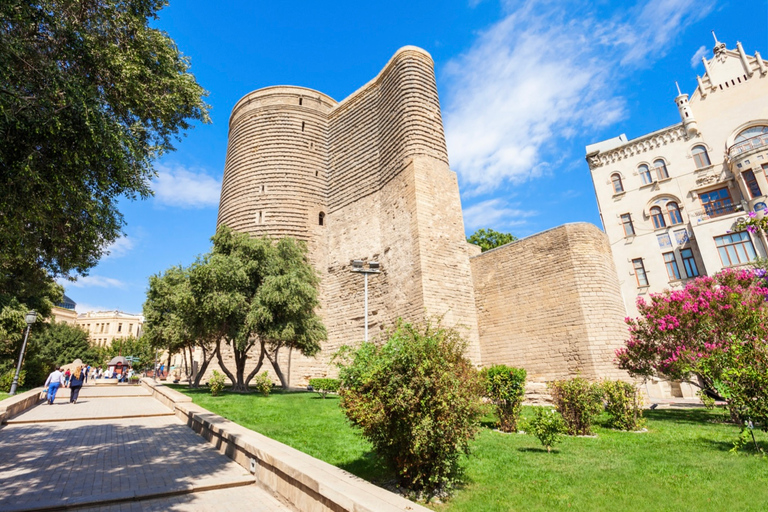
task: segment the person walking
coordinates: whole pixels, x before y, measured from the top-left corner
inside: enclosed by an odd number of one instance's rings
[[[85,373],[82,366],[78,366],[71,375],[70,384],[70,403],[76,404],[81,389],[84,383],[85,379]]]
[[[60,386],[63,384],[64,378],[60,368],[56,368],[53,372],[50,373],[45,383],[45,388],[47,392],[47,401],[49,405],[52,405],[54,402],[56,394]]]
[[[64,374],[64,384],[63,382],[64,387],[68,387],[70,378],[71,377],[71,373],[69,369],[68,368]]]
[[[83,369],[84,377],[84,383],[87,383],[90,369],[90,365],[88,365]]]

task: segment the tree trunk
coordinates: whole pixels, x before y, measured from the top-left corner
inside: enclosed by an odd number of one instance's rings
[[[257,375],[263,364],[264,357],[266,352],[263,343],[260,343],[260,354],[259,359],[255,368],[250,373],[247,377],[245,381],[245,386],[249,386],[250,381]]]
[[[278,364],[278,353],[281,346],[277,346],[274,350],[274,354],[271,356],[269,352],[265,352],[268,359],[272,365],[281,383],[282,388],[287,391],[288,387],[286,379]]]
[[[233,384],[237,381],[234,376],[231,372],[225,365],[222,359],[221,352],[221,340],[217,340],[216,345],[215,354],[217,358],[218,362],[220,368]]]
[[[203,359],[194,380],[194,387],[197,388],[200,386],[200,382],[204,375],[209,365],[213,358],[213,354],[209,354],[204,347],[200,347],[202,348]]]

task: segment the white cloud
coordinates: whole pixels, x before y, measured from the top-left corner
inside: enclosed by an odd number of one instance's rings
[[[537,215],[537,212],[518,209],[501,199],[497,198],[483,201],[463,209],[465,227],[471,231],[481,228],[504,229],[526,224],[526,218]]]
[[[702,59],[707,53],[707,49],[703,44],[694,54],[691,59],[691,67],[695,69],[699,65],[702,63]]]
[[[89,275],[87,276],[78,276],[76,280],[72,281],[62,278],[58,279],[57,282],[66,288],[84,288],[89,287],[112,288],[125,288],[125,283],[117,279],[95,275]]]
[[[118,258],[124,256],[128,253],[134,248],[135,244],[134,239],[123,236],[116,239],[112,244],[108,245],[105,249],[108,253],[104,258]]]
[[[98,305],[94,305],[83,303],[76,303],[76,307],[75,309],[78,314],[80,314],[92,311],[113,311],[117,309],[113,307],[107,307]]]
[[[480,35],[469,50],[444,66],[443,76],[447,92],[444,113],[446,133],[452,168],[458,172],[464,190],[469,196],[491,191],[502,183],[520,183],[542,175],[566,155],[558,144],[584,131],[613,124],[626,116],[625,100],[612,91],[631,69],[644,65],[662,55],[679,30],[708,12],[714,0],[651,0],[628,9],[618,8],[624,18],[601,20],[591,14],[589,4],[527,0],[504,3],[509,14]]]
[[[158,177],[152,182],[156,200],[158,204],[186,208],[201,208],[216,207],[219,202],[221,187],[220,181],[200,170],[191,170],[178,165],[172,167],[164,165],[157,165]]]

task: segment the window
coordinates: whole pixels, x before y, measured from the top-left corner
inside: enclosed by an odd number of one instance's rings
[[[661,208],[657,206],[653,206],[650,210],[651,215],[655,229],[658,229],[666,227],[665,220]]]
[[[677,261],[675,257],[674,252],[663,253],[665,264],[668,274],[670,281],[675,280],[680,280],[680,274]]]
[[[635,275],[637,280],[638,286],[642,287],[650,285],[648,283],[646,272],[644,267],[642,258],[632,260],[633,266],[635,271]]]
[[[700,199],[703,207],[706,213],[709,217],[714,217],[735,211],[729,193],[728,188],[724,188],[700,194]]]
[[[655,168],[658,180],[662,180],[670,177],[669,176],[665,162],[661,158],[653,162]]]
[[[753,199],[761,196],[762,194],[760,188],[753,171],[752,170],[748,170],[742,173],[744,180],[746,185]]]
[[[117,331],[118,333],[122,332],[122,323],[119,323],[118,326]]]
[[[723,266],[732,266],[747,263],[757,258],[754,247],[746,231],[714,237]]]
[[[129,324],[128,331],[129,334],[133,333],[132,332],[132,324]]]
[[[320,212],[319,215],[318,222],[319,220],[319,225],[322,226],[324,225],[324,220],[325,216],[324,212]]]
[[[703,146],[699,145],[692,148],[692,155],[697,169],[700,169],[711,165],[711,164],[706,148]]]
[[[695,260],[693,253],[691,249],[681,249],[680,253],[683,261],[686,274],[688,278],[698,277],[699,275]]]
[[[768,126],[764,126],[755,126],[748,128],[740,133],[734,140],[735,143],[743,142],[751,138],[759,136],[763,134],[768,134]]]
[[[648,166],[643,164],[638,167],[638,171],[640,175],[643,184],[649,184],[653,182],[650,170]]]
[[[667,203],[667,207],[670,223],[670,225],[675,225],[682,224],[682,219],[677,202],[671,201]]]
[[[635,232],[632,221],[631,216],[629,213],[621,215],[621,219],[624,231],[626,237],[635,235]]]
[[[620,175],[618,174],[613,174],[611,177],[612,182],[615,194],[616,193],[620,193],[624,191],[622,180]]]

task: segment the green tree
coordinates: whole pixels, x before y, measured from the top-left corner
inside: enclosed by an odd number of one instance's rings
[[[162,273],[150,277],[146,300],[143,307],[143,312],[145,319],[143,336],[152,347],[168,350],[169,355],[180,351],[184,357],[185,371],[190,387],[198,387],[213,357],[213,341],[204,329],[206,319],[201,317],[201,310],[190,286],[189,269],[179,266],[174,266]],[[193,366],[193,355],[197,347],[202,355],[202,361],[195,374]]]
[[[202,317],[201,329],[210,338],[216,340],[216,353],[219,365],[232,383],[234,391],[247,391],[249,382],[260,370],[265,358],[270,361],[285,387],[287,383],[277,361],[278,352],[282,347],[297,348],[303,355],[312,356],[320,350],[319,341],[326,338],[326,331],[314,311],[317,306],[317,274],[308,261],[304,244],[285,238],[275,242],[267,238],[254,238],[222,226],[213,238],[213,251],[199,260],[190,268],[190,284]],[[221,341],[232,347],[235,363],[234,372],[225,366],[221,353]],[[259,358],[254,369],[246,376],[245,369],[247,356],[254,347],[259,347]]]
[[[483,252],[517,240],[517,237],[509,233],[498,232],[492,229],[481,228],[476,231],[471,236],[467,238],[467,242],[480,246],[482,251]]]
[[[113,358],[117,356],[131,356],[139,359],[132,363],[133,369],[140,371],[154,366],[155,350],[150,344],[148,340],[143,337],[138,338],[131,336],[126,338],[117,338],[112,340],[111,344],[103,349],[102,360],[101,364],[105,365]]]
[[[160,0],[39,0],[35,1],[7,0],[0,2],[0,208],[0,286],[19,282],[8,277],[14,275],[31,279],[34,284],[45,280],[47,274],[83,273],[96,264],[106,247],[120,235],[124,221],[116,205],[119,198],[149,197],[153,158],[173,149],[173,141],[196,120],[208,122],[207,106],[201,98],[206,94],[189,71],[190,64],[167,34],[148,25],[167,2]]]

